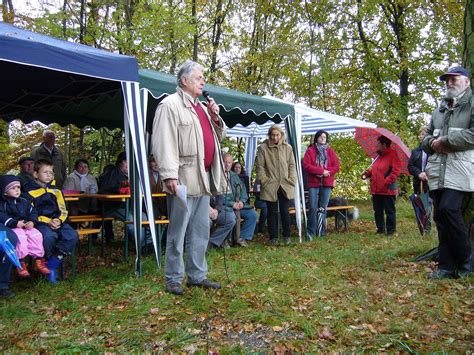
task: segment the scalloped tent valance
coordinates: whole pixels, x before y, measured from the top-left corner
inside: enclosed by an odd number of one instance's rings
[[[254,122],[261,124],[269,120],[276,122],[280,122],[289,116],[294,116],[294,110],[293,105],[284,102],[280,102],[262,97],[245,93],[235,90],[224,88],[210,84],[206,84],[205,88],[221,107],[221,115],[229,128],[239,124],[246,126]],[[148,101],[147,116],[148,125],[152,124],[155,111],[158,104],[164,97],[175,92],[177,85],[175,76],[156,71],[143,69],[139,71],[140,83],[141,89],[147,91],[153,99]]]

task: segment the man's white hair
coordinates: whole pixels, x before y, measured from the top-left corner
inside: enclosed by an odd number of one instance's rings
[[[202,71],[204,70],[202,66],[198,63],[190,60],[188,60],[182,64],[178,72],[177,77],[177,82],[178,86],[182,88],[184,86],[182,82],[182,78],[185,77],[185,78],[189,78],[194,70],[198,70]]]

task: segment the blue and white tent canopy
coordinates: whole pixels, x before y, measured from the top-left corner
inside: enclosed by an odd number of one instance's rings
[[[27,122],[38,120],[44,123],[74,124],[78,126],[90,125],[96,127],[124,127],[126,132],[126,145],[130,171],[139,178],[130,180],[133,190],[143,192],[132,195],[133,206],[141,205],[134,219],[135,236],[139,238],[142,193],[146,196],[145,203],[148,208],[148,218],[153,219],[153,213],[144,138],[143,116],[140,104],[138,66],[136,58],[113,53],[31,32],[5,23],[0,23],[0,68],[3,83],[0,87],[0,118],[9,121],[17,119]],[[151,228],[157,259],[159,255],[157,247],[155,229]],[[140,261],[137,257],[137,271],[140,271]]]
[[[319,130],[324,130],[330,133],[354,132],[356,127],[376,127],[375,124],[333,114],[313,109],[301,104],[294,104],[295,117],[289,117],[285,121],[278,124],[286,133],[288,142],[292,145],[295,157],[298,177],[298,182],[295,188],[295,203],[297,223],[301,238],[301,209],[306,220],[306,210],[304,196],[304,191],[301,161],[301,139],[302,135],[312,135]],[[245,168],[247,172],[251,172],[254,164],[257,148],[259,138],[266,138],[269,128],[276,122],[268,121],[260,125],[255,122],[247,126],[237,125],[227,131],[227,135],[231,137],[241,137],[245,138],[246,149],[245,154]],[[273,98],[274,100],[284,102],[284,101]]]
[[[377,127],[372,123],[358,120],[313,109],[301,104],[294,104],[295,114],[295,120],[297,139],[300,145],[299,153],[301,150],[301,136],[306,135],[314,135],[317,130],[325,130],[330,133],[354,132],[356,127]],[[247,126],[239,124],[231,128],[227,132],[227,136],[247,138],[246,143],[246,156],[245,167],[246,171],[251,171],[253,167],[257,146],[257,138],[266,138],[269,128],[276,123],[272,121],[268,121],[262,124],[253,123]],[[279,126],[286,131],[285,122],[280,122]]]
[[[330,133],[354,132],[356,127],[376,127],[375,124],[343,116],[333,114],[310,108],[301,104],[294,104],[296,120],[301,122],[301,135],[311,135],[320,129],[325,130]],[[250,125],[246,126],[239,124],[228,130],[228,136],[248,138],[253,137],[262,138],[267,136],[268,130],[275,122],[271,121],[268,121],[262,124],[252,123]],[[283,122],[279,123],[281,128],[285,129],[285,124]]]

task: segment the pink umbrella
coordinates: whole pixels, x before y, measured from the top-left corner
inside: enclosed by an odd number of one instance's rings
[[[355,139],[357,142],[371,158],[375,158],[378,156],[376,148],[377,138],[382,135],[391,140],[391,147],[396,151],[399,158],[402,164],[402,173],[408,175],[408,163],[410,156],[410,150],[406,146],[401,140],[400,138],[388,130],[384,128],[360,127],[356,127],[355,134]]]

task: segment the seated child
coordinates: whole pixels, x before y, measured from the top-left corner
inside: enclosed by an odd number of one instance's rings
[[[25,184],[25,189],[37,211],[38,215],[38,223],[36,226],[43,236],[43,246],[48,260],[47,265],[51,273],[46,276],[47,280],[53,284],[57,284],[58,269],[63,261],[64,257],[71,254],[78,240],[77,232],[65,222],[68,215],[64,198],[61,190],[55,188],[53,164],[50,160],[40,159],[35,162],[33,177],[34,175],[35,180]]]
[[[11,273],[13,266],[8,257],[6,257],[5,253],[1,247],[0,250],[0,298],[10,298],[15,296],[15,293],[9,289],[9,282]],[[14,232],[12,232],[10,228],[5,227],[4,224],[0,223],[0,232],[6,232],[6,237],[14,246],[17,244],[18,240]]]
[[[49,270],[46,266],[43,258],[44,254],[43,242],[43,238],[40,232],[33,227],[38,223],[36,210],[29,201],[21,196],[21,184],[18,177],[11,175],[0,176],[0,222],[12,229],[18,238],[18,242],[15,249],[21,265],[22,269],[17,269],[19,276],[23,278],[31,277],[26,267],[25,258],[28,255],[34,258],[34,269],[44,275],[50,274]]]

